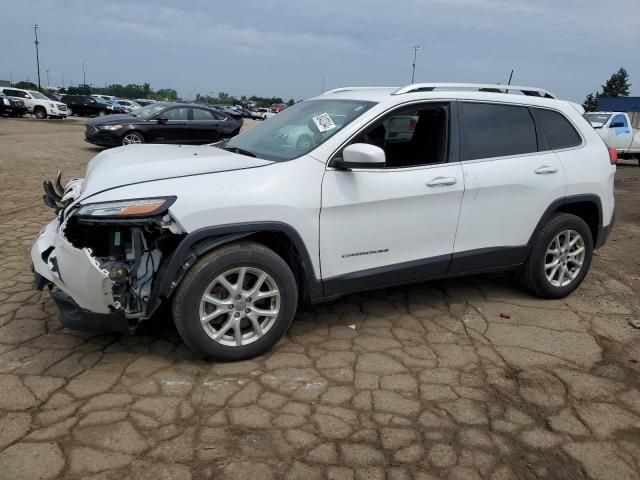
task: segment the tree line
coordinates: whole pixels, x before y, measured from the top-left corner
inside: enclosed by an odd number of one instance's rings
[[[583,106],[587,112],[597,111],[599,98],[602,96],[614,97],[619,96],[629,96],[629,93],[631,85],[629,82],[629,75],[625,68],[621,67],[618,71],[611,75],[609,79],[601,86],[601,90],[588,94],[583,103]]]

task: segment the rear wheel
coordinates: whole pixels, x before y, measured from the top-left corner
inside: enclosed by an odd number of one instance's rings
[[[224,246],[201,258],[187,274],[178,289],[173,300],[173,316],[178,331],[185,342],[194,352],[207,357],[222,360],[238,360],[250,358],[260,354],[271,348],[288,331],[296,311],[298,295],[294,274],[284,260],[271,250],[260,244],[249,242],[239,242]]]
[[[35,118],[40,119],[46,119],[47,117],[46,109],[44,107],[38,106],[34,108],[34,114]]]
[[[103,110],[99,110],[98,115],[99,116],[103,116],[107,113]]]
[[[521,278],[524,286],[538,296],[545,298],[561,298],[567,296],[582,283],[590,267],[593,250],[593,240],[591,232],[585,221],[574,215],[563,213],[558,213],[552,217],[548,223],[535,234],[530,254],[521,271]]]
[[[122,145],[139,144],[145,143],[145,139],[144,138],[140,133],[136,132],[129,132],[124,136],[122,141]]]

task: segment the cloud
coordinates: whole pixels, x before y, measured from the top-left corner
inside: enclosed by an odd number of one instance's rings
[[[88,81],[96,84],[149,82],[156,87],[176,86],[182,95],[223,91],[235,94],[260,94],[302,98],[319,93],[324,76],[327,88],[355,84],[402,85],[409,81],[413,45],[421,45],[416,70],[418,80],[503,82],[514,67],[516,82],[543,86],[567,98],[581,101],[585,94],[597,88],[618,66],[625,65],[640,88],[640,68],[635,61],[640,35],[636,22],[640,15],[640,3],[636,0],[562,0],[404,0],[400,2],[373,0],[326,0],[322,2],[235,0],[231,2],[204,0],[139,0],[135,2],[120,0],[87,4],[84,0],[38,0],[10,3],[3,12],[12,21],[2,26],[3,35],[13,41],[0,43],[0,78],[7,77],[11,69],[15,78],[34,77],[32,23],[41,24],[41,60],[58,84],[63,72],[67,81],[80,79],[82,59],[87,61]]]

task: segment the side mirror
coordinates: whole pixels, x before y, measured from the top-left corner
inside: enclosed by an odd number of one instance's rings
[[[341,169],[364,168],[383,168],[386,162],[385,153],[382,149],[374,145],[362,143],[356,143],[346,147],[342,153],[342,158],[334,160],[331,166]]]
[[[623,122],[615,122],[610,125],[610,128],[620,128],[625,126]]]
[[[156,120],[158,124],[166,124],[168,122],[168,118],[164,117],[158,117]]]

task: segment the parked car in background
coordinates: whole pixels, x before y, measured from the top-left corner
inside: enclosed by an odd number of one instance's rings
[[[128,332],[164,304],[170,306],[180,337],[199,355],[226,360],[242,360],[266,352],[287,333],[299,305],[327,301],[354,292],[484,272],[515,271],[524,286],[535,295],[547,299],[565,298],[583,282],[590,268],[593,251],[605,243],[613,227],[615,159],[576,107],[539,88],[509,86],[509,93],[493,92],[494,85],[414,84],[399,88],[342,88],[297,104],[269,120],[215,147],[134,146],[101,153],[90,162],[85,179],[75,179],[58,192],[45,182],[45,203],[56,210],[55,218],[42,229],[31,251],[36,286],[47,286],[60,311],[59,320],[70,328],[96,330],[102,325]],[[417,117],[412,136],[392,145],[385,143],[385,127],[393,117]],[[312,142],[293,147],[281,133],[306,124]],[[173,106],[186,118],[192,105]]]
[[[91,97],[108,101],[109,102],[113,102],[117,100],[117,97],[109,95],[99,94],[92,94]]]
[[[266,119],[274,116],[275,115],[270,109],[266,108],[258,108],[258,109],[252,112],[251,114],[251,118],[253,119],[257,119],[266,120]]]
[[[0,92],[9,97],[14,97],[22,99],[27,109],[27,112],[32,114],[39,119],[44,119],[48,117],[53,118],[65,118],[68,114],[67,106],[63,102],[55,101],[50,99],[40,92],[9,87],[0,87]]]
[[[56,93],[44,92],[43,93],[44,95],[51,100],[58,102],[60,101],[61,95]]]
[[[215,142],[238,134],[242,125],[241,122],[211,108],[189,104],[168,103],[158,102],[138,109],[130,114],[114,115],[91,120],[85,125],[85,141],[100,146],[108,147],[133,144],[150,143],[200,144]]]
[[[148,99],[135,99],[134,101],[140,105],[141,106],[145,106],[154,103],[156,103],[156,100]]]
[[[132,111],[141,107],[142,105],[134,101],[130,100],[119,99],[114,102],[124,109],[125,113],[128,113]]]
[[[23,100],[19,98],[6,96],[4,93],[0,93],[0,116],[17,117],[21,117],[27,112],[27,108]]]
[[[63,95],[61,99],[68,107],[69,115],[88,116],[101,116],[116,113],[124,113],[124,109],[117,107],[102,97],[95,97],[84,95]]]
[[[229,105],[212,105],[211,107],[224,114],[233,118],[237,120],[241,120],[243,117],[242,113],[237,109]]]
[[[604,141],[607,146],[615,148],[619,157],[623,158],[637,156],[640,152],[640,129],[636,129],[632,128],[632,123],[627,113],[619,112],[591,112],[584,115],[584,116],[594,128],[598,134]]]
[[[271,105],[271,112],[273,112],[275,114],[279,113],[287,107],[287,105],[283,103],[275,103]]]

